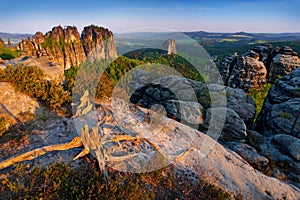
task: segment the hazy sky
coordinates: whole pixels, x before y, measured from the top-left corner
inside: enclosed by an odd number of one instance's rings
[[[37,31],[48,32],[54,25],[76,25],[80,32],[84,26],[91,24],[101,25],[108,28],[114,32],[120,32],[135,28],[150,27],[156,27],[167,28],[182,31],[192,31],[201,30],[215,32],[235,32],[239,31],[254,32],[300,32],[300,0],[253,0],[249,1],[237,0],[175,0],[160,1],[158,0],[149,0],[145,1],[139,0],[122,1],[104,0],[75,0],[71,1],[67,0],[26,0],[15,0],[5,1],[1,0],[0,5],[1,9],[0,14],[0,32],[34,33]]]

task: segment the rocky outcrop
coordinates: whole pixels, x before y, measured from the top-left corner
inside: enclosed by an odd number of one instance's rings
[[[98,27],[93,25],[87,27],[86,28],[85,26],[82,32],[82,37],[83,45],[85,53],[89,58],[96,59],[108,59],[117,57],[116,47],[115,44],[113,34],[111,31],[102,27]]]
[[[261,112],[257,119],[256,128],[259,132],[267,136],[278,134],[287,134],[296,137],[300,139],[300,89],[300,69],[295,69],[291,74],[284,77],[278,80],[276,84],[272,86],[267,97],[266,98]]]
[[[232,55],[227,55],[221,63],[220,67],[219,68],[220,73],[225,84],[228,85],[228,80],[237,61],[238,57],[238,53],[236,52]]]
[[[275,178],[269,177],[256,170],[252,167],[233,151],[228,150],[206,135],[189,127],[163,116],[159,118],[159,122],[153,119],[150,125],[144,126],[144,120],[145,116],[155,116],[154,111],[138,108],[134,111],[130,106],[124,106],[124,102],[112,105],[116,107],[113,116],[119,116],[118,126],[126,127],[133,122],[135,127],[141,127],[136,130],[142,130],[142,127],[152,127],[156,130],[147,139],[161,148],[161,152],[167,153],[162,160],[170,159],[170,157],[175,158],[172,163],[175,168],[183,171],[182,177],[185,176],[192,180],[199,179],[214,185],[232,193],[231,199],[298,199],[300,194],[300,190]],[[139,171],[141,163],[153,158],[153,154],[147,151],[140,151],[142,155],[134,159],[129,159],[124,162],[109,162],[111,167],[117,169],[127,169],[133,166],[137,166]],[[257,155],[256,160],[264,165],[268,161],[262,156]],[[162,128],[154,124],[167,124],[167,127]],[[186,153],[180,154],[184,148]],[[164,161],[160,161],[157,165],[161,165]],[[118,106],[123,107],[120,110]],[[98,116],[102,116],[100,113]]]
[[[37,101],[31,98],[26,95],[19,92],[16,92],[13,86],[9,83],[4,82],[0,82],[0,114],[11,125],[21,122],[25,119],[27,119],[27,120],[31,117],[35,116],[39,108],[39,105]]]
[[[300,60],[297,55],[291,48],[286,46],[282,48],[277,47],[273,49],[271,44],[266,44],[257,46],[247,52],[240,57],[236,54],[226,56],[220,65],[219,69],[225,85],[236,88],[240,88],[247,92],[251,89],[257,90],[261,88],[263,84],[267,83],[273,83],[280,77],[286,75],[290,73],[295,69],[300,67]]]
[[[220,114],[220,119],[211,120],[212,113],[224,113],[225,122],[223,128],[222,133],[219,139],[221,142],[236,141],[245,142],[246,134],[246,127],[249,127],[252,123],[255,113],[255,103],[248,97],[246,93],[239,89],[233,89],[228,87],[224,87],[214,84],[208,84],[208,85],[188,79],[174,76],[165,76],[158,78],[152,78],[150,74],[144,71],[137,71],[133,73],[132,81],[130,83],[130,101],[145,108],[152,109],[155,105],[159,105],[167,117],[174,119],[199,130],[206,132],[210,126],[214,126],[210,123],[218,123],[218,121],[222,121],[222,115]],[[213,97],[215,101],[211,101]],[[214,105],[212,108],[212,102]]]
[[[67,26],[69,27],[64,28],[60,26],[55,27],[44,35],[40,32],[38,32],[33,36],[31,40],[28,38],[21,41],[18,46],[20,50],[24,52],[27,56],[35,56],[39,58],[44,56],[48,58],[50,62],[57,63],[65,67],[63,69],[67,69],[71,66],[77,66],[83,62],[86,58],[84,52],[81,42],[80,36],[78,32],[76,27]]]
[[[44,57],[48,58],[50,62],[57,63],[65,67],[63,69],[67,69],[72,66],[78,66],[85,61],[86,57],[89,56],[99,59],[105,59],[112,58],[116,57],[116,49],[112,32],[104,28],[91,25],[92,26],[85,27],[82,33],[82,38],[80,35],[76,27],[72,26],[68,26],[64,28],[60,26],[55,27],[44,35],[40,32],[38,32],[31,38],[24,39],[19,43],[18,48],[28,56]],[[91,30],[91,35],[89,34]],[[92,56],[90,54],[93,52]]]
[[[300,60],[297,53],[293,51],[290,47],[286,46],[282,48],[278,49],[273,52],[272,57],[272,61],[269,67],[269,72],[268,81],[271,83],[275,83],[276,80],[281,77],[289,74],[295,69],[300,67]]]
[[[3,40],[2,39],[1,37],[0,40],[0,46],[5,46],[5,44]]]
[[[170,40],[166,40],[162,45],[163,49],[165,49],[167,52],[167,54],[177,54],[176,45],[176,43],[174,39],[168,39]]]
[[[261,154],[266,156],[273,163],[277,164],[273,167],[278,170],[273,170],[276,176],[283,179],[290,179],[299,183],[300,171],[300,152],[299,148],[300,144],[300,75],[300,69],[296,69],[291,73],[278,80],[276,84],[272,86],[267,97],[266,98],[261,112],[258,117],[255,127],[257,131],[262,134],[254,133],[248,134],[249,138],[249,143],[258,149]]]
[[[300,127],[298,121],[300,109],[299,86],[300,69],[296,69],[290,75],[279,80],[275,86],[273,86],[265,102],[262,113],[257,120],[256,129],[263,134],[248,129],[253,128],[252,124],[255,113],[255,105],[251,99],[245,92],[240,89],[224,87],[214,84],[205,84],[184,78],[172,76],[163,76],[159,78],[152,77],[149,73],[142,71],[135,71],[130,82],[130,102],[152,110],[207,134],[218,141],[226,147],[234,151],[255,168],[275,177],[284,180],[289,180],[298,187],[300,169],[299,158],[300,158],[298,145],[299,145]],[[209,134],[212,127],[214,134],[218,129],[218,123],[223,123],[221,129],[221,135]],[[226,94],[226,100],[221,98],[224,93]],[[217,116],[212,117],[215,112]]]
[[[230,73],[230,69],[229,71],[230,75],[227,81],[227,85],[234,88],[240,88],[244,90],[245,91],[249,91],[249,89],[260,89],[264,83],[266,83],[267,72],[266,67],[265,67],[263,62],[259,61],[259,54],[251,50],[243,55],[241,58],[237,59],[235,64],[234,64]],[[229,65],[233,65],[230,62]]]

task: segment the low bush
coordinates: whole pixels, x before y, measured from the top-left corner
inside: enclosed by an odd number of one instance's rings
[[[6,81],[11,82],[14,87],[19,91],[44,102],[52,109],[56,109],[66,102],[70,101],[70,96],[69,92],[65,91],[61,85],[50,80],[46,80],[43,71],[37,67],[31,66],[26,66],[20,65],[16,67],[9,66],[5,69],[4,73],[2,72],[0,77],[1,81]]]
[[[6,176],[2,181],[2,186],[0,186],[0,195],[9,199],[104,199],[170,199],[230,199],[231,194],[209,184],[198,181],[192,182],[186,177],[179,177],[172,167],[146,173],[134,174],[119,172],[109,169],[109,182],[107,183],[99,170],[97,163],[94,162],[90,164],[84,162],[79,168],[75,169],[65,164],[58,163],[49,165],[44,169],[40,167],[31,168],[27,165],[18,165],[12,171],[10,176]]]
[[[16,58],[20,56],[20,51],[11,50],[11,49],[1,46],[0,47],[0,58],[4,60],[8,60]]]
[[[8,130],[10,123],[9,125],[9,121],[8,123],[4,118],[0,116],[0,136],[2,136],[4,132],[5,132]]]
[[[269,84],[264,84],[260,90],[250,90],[249,95],[254,101],[256,104],[256,114],[255,119],[256,119],[261,110],[265,99],[268,94],[269,89],[271,88],[272,84],[268,83]]]

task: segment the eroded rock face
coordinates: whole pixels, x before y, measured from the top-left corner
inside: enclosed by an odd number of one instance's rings
[[[28,38],[24,39],[19,43],[17,48],[19,49],[27,55],[30,56],[36,55],[36,53],[35,48],[30,39],[31,38]]]
[[[278,176],[283,179],[287,178],[299,183],[300,179],[300,153],[299,149],[300,139],[300,69],[296,69],[291,73],[278,80],[276,84],[272,86],[267,97],[266,98],[261,112],[258,117],[255,127],[257,131],[261,133],[261,134],[251,132],[249,139],[250,144],[256,147],[262,155],[265,155],[270,160],[276,163],[275,168],[279,173],[274,170],[275,176]]]
[[[247,92],[251,89],[257,90],[261,88],[263,84],[267,83],[273,83],[280,77],[291,73],[295,69],[300,67],[300,60],[295,52],[289,47],[285,46],[281,48],[277,47],[273,49],[271,44],[266,44],[257,46],[247,52],[240,57],[236,53],[225,57],[220,66],[220,72],[224,82],[228,86],[236,88],[240,88]]]
[[[64,28],[60,26],[55,27],[44,35],[40,32],[38,32],[31,38],[24,39],[19,43],[18,48],[19,49],[29,56],[43,57],[47,57],[50,62],[57,63],[63,66],[65,70],[73,66],[78,66],[85,61],[87,56],[91,56],[98,59],[105,59],[112,58],[116,57],[116,49],[112,32],[104,28],[91,25],[92,26],[85,27],[81,37],[76,27],[72,26],[68,26]],[[94,53],[90,55],[92,51]]]
[[[168,54],[177,54],[176,45],[176,43],[174,39],[168,39],[170,40],[166,40],[162,45],[163,49],[167,50]]]
[[[233,55],[227,55],[221,63],[220,68],[220,73],[225,84],[228,84],[228,80],[231,74],[235,64],[236,64],[238,57],[238,55],[236,51]]]
[[[5,46],[5,44],[3,40],[2,39],[1,37],[0,40],[0,46]]]
[[[263,134],[268,136],[278,134],[287,134],[296,137],[300,139],[300,76],[300,69],[295,69],[291,74],[279,79],[277,83],[271,87],[268,95],[265,100],[262,110],[258,118],[256,125],[256,129]]]
[[[117,56],[116,48],[112,32],[102,27],[98,27],[93,25],[90,26],[86,27],[85,26],[83,32],[82,30],[82,35],[83,45],[85,53],[89,58],[98,59],[106,59],[118,57]]]
[[[286,46],[282,47],[284,48],[279,49],[279,51],[277,52],[275,51],[273,56],[272,61],[269,68],[269,74],[268,81],[271,83],[275,83],[276,80],[281,77],[289,74],[295,69],[300,67],[300,59],[298,58],[298,54],[291,49],[290,47]]]
[[[238,59],[237,60],[233,67],[227,82],[227,85],[234,88],[240,88],[244,90],[245,91],[249,91],[249,89],[260,89],[265,82],[266,84],[267,71],[265,66],[263,62],[259,61],[259,54],[253,51],[249,51],[240,58]]]

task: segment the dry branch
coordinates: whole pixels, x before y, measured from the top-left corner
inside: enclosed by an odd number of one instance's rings
[[[66,150],[78,147],[80,147],[83,145],[81,140],[80,138],[76,136],[71,142],[60,144],[56,144],[43,147],[36,149],[30,151],[7,159],[1,162],[0,163],[0,170],[8,167],[13,165],[13,164],[25,161],[33,160],[34,159],[49,152],[55,151],[59,151]]]

